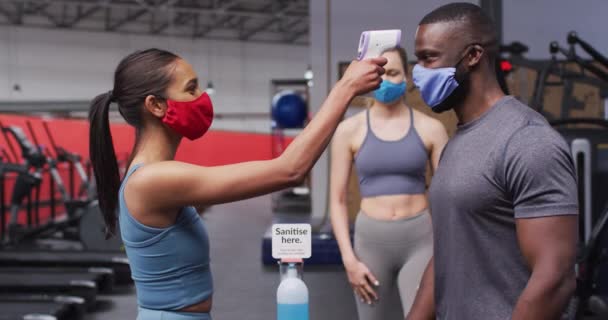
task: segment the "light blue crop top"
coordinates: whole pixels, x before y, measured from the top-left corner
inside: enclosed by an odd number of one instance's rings
[[[142,308],[161,310],[178,310],[205,300],[211,296],[213,291],[213,285],[210,267],[208,235],[204,224],[194,207],[183,207],[177,217],[175,224],[166,228],[158,228],[146,226],[134,219],[127,208],[124,196],[124,187],[131,174],[142,165],[138,164],[131,168],[123,180],[119,193],[119,222],[121,234],[129,261],[132,275],[136,287],[138,303]]]

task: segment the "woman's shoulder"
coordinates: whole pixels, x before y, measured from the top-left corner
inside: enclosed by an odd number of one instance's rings
[[[339,125],[337,129],[337,133],[348,134],[353,134],[363,126],[365,125],[366,121],[366,110],[364,110],[344,119]]]
[[[162,161],[146,164],[140,163],[131,165],[130,171],[131,170],[135,169],[128,178],[125,186],[131,189],[145,189],[158,184],[161,183],[164,178],[173,176],[178,173],[187,169],[194,165],[179,161],[171,160],[169,161]]]
[[[416,129],[421,130],[419,129],[424,129],[424,131],[429,131],[433,132],[437,130],[446,130],[440,120],[414,108],[412,108],[414,116],[414,122]]]
[[[161,208],[173,208],[177,198],[186,194],[190,191],[197,188],[197,184],[202,178],[201,172],[202,167],[192,164],[173,160],[171,161],[162,161],[144,164],[139,167],[128,176],[124,182],[124,196],[127,201],[131,201],[131,205],[137,204],[132,210],[143,212],[165,210]]]

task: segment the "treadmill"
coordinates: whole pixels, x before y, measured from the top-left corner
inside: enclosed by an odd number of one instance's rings
[[[84,279],[93,281],[101,293],[109,293],[113,290],[114,280],[114,274],[112,270],[108,268],[70,268],[36,267],[0,267],[0,275],[21,274],[29,275],[53,277],[57,275],[64,276],[71,276],[75,279]]]
[[[66,320],[71,319],[69,315],[69,306],[52,301],[34,303],[18,301],[0,301],[0,310],[3,310],[0,314],[0,320]]]
[[[0,320],[5,319],[36,319],[79,320],[83,319],[86,311],[84,298],[61,295],[27,294],[0,294],[0,308],[2,311],[0,315]]]
[[[83,274],[77,276],[73,274],[55,274],[50,277],[43,274],[28,274],[2,273],[0,276],[0,294],[37,294],[41,293],[52,294],[61,294],[84,298],[87,309],[94,310],[98,289],[94,281],[97,276],[93,274],[87,276]],[[33,308],[37,303],[30,303]],[[23,310],[30,310],[26,308]]]
[[[27,267],[53,267],[58,268],[73,267],[88,268],[95,267],[107,268],[113,270],[116,285],[127,285],[132,283],[131,274],[128,260],[124,254],[107,252],[73,251],[60,251],[28,250],[24,251],[16,250],[2,250],[0,253],[0,266],[5,267],[16,267],[20,268]]]
[[[11,247],[5,247],[0,250],[0,267],[52,267],[56,268],[71,267],[87,268],[94,267],[110,268],[114,274],[115,285],[124,285],[132,283],[128,261],[125,253],[121,252],[90,251],[80,250],[46,250],[37,246],[29,247],[15,245]],[[7,143],[14,159],[18,157],[6,132],[11,134],[22,150],[22,157],[26,160],[24,164],[14,164],[10,166],[3,162],[0,167],[5,170],[12,170],[21,173],[20,177],[25,178],[28,174],[29,169],[41,170],[45,162],[44,156],[19,127],[12,126],[6,127],[0,123],[0,131]],[[11,210],[18,210],[22,201],[31,191],[31,184],[23,183],[19,189],[16,183],[11,202]],[[4,208],[4,201],[0,201],[0,207]],[[25,168],[24,172],[20,172],[19,167]],[[0,191],[0,198],[4,194]]]

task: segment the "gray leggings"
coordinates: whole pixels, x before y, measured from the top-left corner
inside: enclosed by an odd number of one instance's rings
[[[375,287],[379,300],[371,305],[364,303],[356,296],[359,320],[390,320],[397,319],[402,320],[409,311],[414,299],[421,280],[422,275],[432,255],[433,249],[432,227],[430,214],[426,210],[414,216],[398,220],[378,220],[370,217],[363,212],[359,213],[355,224],[354,247],[357,256],[370,270],[380,283],[380,287]]]

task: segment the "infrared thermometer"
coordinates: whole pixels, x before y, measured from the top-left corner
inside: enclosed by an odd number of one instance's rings
[[[401,42],[401,30],[397,29],[391,30],[384,30],[366,31],[362,32],[360,39],[357,59],[360,60],[377,57],[383,54],[385,51],[393,49],[400,46]]]

